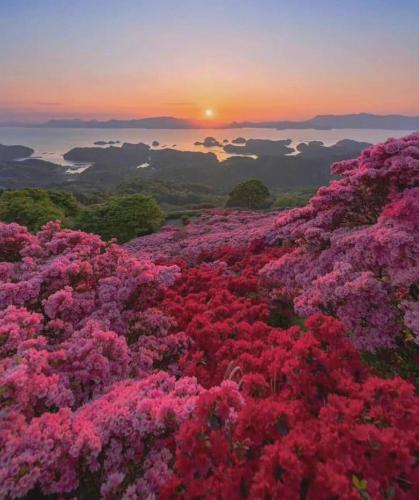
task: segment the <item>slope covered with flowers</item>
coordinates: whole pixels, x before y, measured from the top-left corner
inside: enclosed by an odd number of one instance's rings
[[[415,341],[417,317],[419,134],[371,148],[357,160],[334,167],[343,177],[322,189],[307,207],[282,213],[213,212],[181,229],[173,228],[129,243],[125,248],[78,231],[61,230],[58,223],[50,223],[34,236],[16,224],[0,226],[0,498],[37,497],[132,499],[142,498],[297,499],[417,498],[419,490],[419,402],[413,384],[398,377],[382,379],[361,361],[360,351]],[[295,313],[308,317],[303,322]]]
[[[411,337],[419,344],[419,307],[418,303],[419,263],[419,133],[377,145],[363,152],[358,159],[338,163],[333,166],[334,173],[339,174],[341,178],[322,188],[306,207],[290,211],[278,219],[275,227],[267,236],[270,243],[293,244],[293,250],[282,258],[267,265],[263,274],[277,289],[278,293],[290,297],[298,314],[306,316],[316,311],[335,315],[342,320],[350,332],[355,345],[361,349],[374,349],[395,346],[400,337]]]

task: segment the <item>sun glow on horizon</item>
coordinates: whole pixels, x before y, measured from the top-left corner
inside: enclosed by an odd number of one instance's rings
[[[205,111],[205,117],[208,118],[212,118],[214,117],[214,113],[213,109],[209,108],[208,107]]]

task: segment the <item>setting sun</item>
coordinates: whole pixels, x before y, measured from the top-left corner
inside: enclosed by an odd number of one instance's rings
[[[209,108],[205,110],[205,116],[208,118],[212,118],[214,115],[214,111],[210,108]]]

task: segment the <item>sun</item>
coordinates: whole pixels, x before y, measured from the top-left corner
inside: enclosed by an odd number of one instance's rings
[[[214,116],[214,112],[213,109],[209,108],[208,107],[205,111],[205,116],[208,118],[212,118]]]

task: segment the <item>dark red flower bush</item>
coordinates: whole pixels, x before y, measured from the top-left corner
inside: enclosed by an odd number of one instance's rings
[[[358,355],[347,339],[342,339],[343,325],[332,318],[314,316],[306,322],[307,331],[294,327],[286,331],[273,331],[264,342],[251,342],[235,361],[243,374],[238,386],[225,387],[217,392],[199,395],[194,419],[185,421],[176,437],[177,446],[174,476],[161,492],[164,498],[253,498],[257,499],[276,498],[414,498],[419,488],[417,453],[419,442],[419,410],[412,386],[400,379],[385,381],[368,374],[362,366]]]

